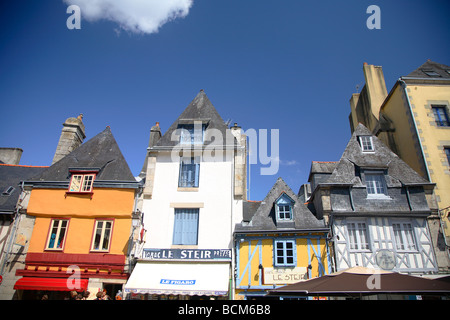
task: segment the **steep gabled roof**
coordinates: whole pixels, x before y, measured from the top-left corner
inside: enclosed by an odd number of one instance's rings
[[[69,181],[70,178],[69,169],[80,168],[97,168],[99,171],[96,177],[96,181],[136,181],[125,159],[122,154],[116,141],[111,132],[108,126],[104,131],[98,134],[83,144],[66,156],[42,172],[42,174],[28,181]]]
[[[223,120],[203,90],[202,89],[181,114],[173,123],[153,148],[155,149],[167,147],[173,147],[179,145],[179,132],[177,132],[179,125],[186,124],[192,124],[196,121],[200,122],[206,125],[205,145],[218,145],[233,144],[235,143],[235,139],[230,130],[228,129]],[[215,139],[215,138],[220,133],[222,140]]]
[[[289,230],[294,231],[299,230],[326,229],[323,220],[318,220],[305,205],[301,202],[297,196],[285,182],[282,178],[278,178],[276,182],[263,201],[259,203],[255,202],[249,206],[244,205],[244,209],[250,210],[254,212],[252,217],[250,218],[248,213],[244,212],[244,216],[246,216],[250,222],[248,225],[242,224],[236,224],[236,232],[275,231],[284,231]],[[284,194],[294,201],[293,212],[293,222],[283,223],[276,222],[274,202]]]
[[[409,74],[408,75],[407,77],[411,77],[424,78],[428,79],[431,78],[450,78],[450,68],[449,66],[428,60],[418,68]]]
[[[363,125],[359,124],[348,143],[346,148],[337,166],[325,183],[340,184],[361,184],[360,178],[356,176],[355,171],[357,167],[362,168],[368,168],[387,169],[388,175],[393,181],[400,182],[406,185],[411,184],[419,184],[426,185],[431,183],[423,178],[393,152],[380,140],[375,136]],[[363,152],[358,138],[360,136],[371,136],[375,151],[373,152]]]

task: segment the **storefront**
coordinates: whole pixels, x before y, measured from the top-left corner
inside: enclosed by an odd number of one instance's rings
[[[203,299],[207,300],[212,299],[218,300],[223,299],[228,299],[230,290],[231,250],[225,249],[218,250],[198,249],[144,249],[143,257],[137,263],[124,289],[127,299],[158,300],[190,300]]]
[[[29,277],[23,277],[16,282],[14,288],[17,292],[20,300],[57,300],[72,299],[71,292],[75,291],[79,294],[82,294],[87,291],[88,285],[88,279],[78,279],[75,287],[73,284],[73,280],[69,278],[51,278]]]

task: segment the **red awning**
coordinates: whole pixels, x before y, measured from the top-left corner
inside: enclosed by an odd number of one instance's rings
[[[14,290],[37,290],[60,291],[73,291],[71,290],[80,291],[86,291],[88,284],[88,279],[82,279],[76,280],[64,278],[40,278],[28,277],[24,277],[19,279],[14,286]]]

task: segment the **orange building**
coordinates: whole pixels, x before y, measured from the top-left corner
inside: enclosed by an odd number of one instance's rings
[[[46,293],[50,299],[60,299],[68,296],[68,291],[90,292],[90,298],[94,298],[98,291],[106,290],[108,295],[113,296],[120,290],[128,278],[128,267],[129,241],[132,231],[132,219],[135,208],[135,197],[141,186],[133,176],[108,126],[104,131],[83,144],[42,172],[40,176],[24,183],[32,189],[26,215],[35,221],[25,261],[25,268],[17,271],[16,276],[22,276],[14,286],[22,299],[33,299]]]

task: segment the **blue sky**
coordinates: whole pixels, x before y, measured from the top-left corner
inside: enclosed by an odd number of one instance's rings
[[[224,120],[236,122],[244,129],[280,129],[280,168],[275,176],[260,176],[259,165],[251,165],[250,200],[262,200],[278,177],[282,177],[295,192],[307,181],[311,161],[333,161],[339,159],[350,137],[348,117],[350,111],[349,100],[357,85],[364,85],[362,66],[364,62],[382,66],[389,91],[398,78],[413,71],[428,59],[450,65],[449,21],[450,3],[446,0],[412,1],[348,0],[344,1],[195,0],[185,15],[163,24],[156,33],[133,33],[121,22],[102,19],[89,20],[80,0],[81,14],[81,30],[69,30],[66,26],[68,3],[61,0],[29,1],[18,0],[0,2],[0,147],[21,147],[24,151],[21,161],[23,165],[50,165],[57,145],[64,119],[83,113],[87,139],[110,127],[134,175],[140,172],[145,155],[150,129],[158,120],[163,133],[198,93],[200,89],[204,90]],[[381,9],[381,29],[370,30],[366,27],[367,7],[375,4]]]

